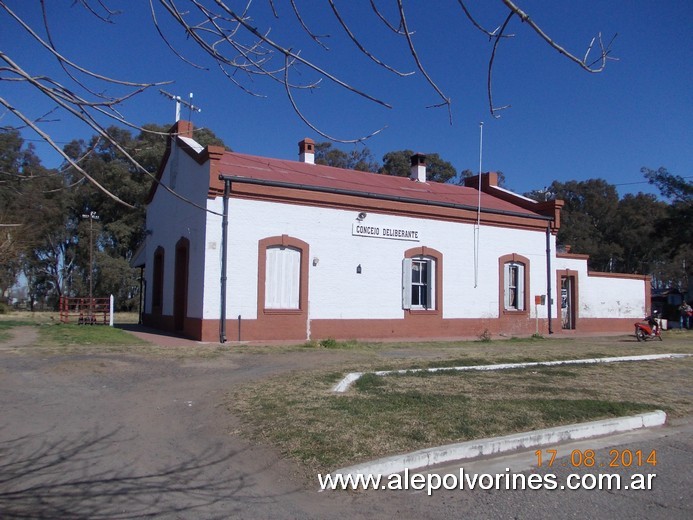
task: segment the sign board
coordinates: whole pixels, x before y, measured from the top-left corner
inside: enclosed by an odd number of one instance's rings
[[[421,240],[421,235],[420,231],[415,229],[366,224],[362,222],[352,224],[352,236],[359,236],[386,239],[410,241],[417,242]]]

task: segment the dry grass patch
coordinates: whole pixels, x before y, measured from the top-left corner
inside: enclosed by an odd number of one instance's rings
[[[674,417],[693,414],[691,382],[693,378],[693,359],[687,359],[562,367],[545,367],[493,372],[458,372],[420,373],[380,377],[368,374],[362,377],[346,395],[335,395],[329,390],[344,373],[315,372],[253,384],[233,393],[228,402],[229,409],[244,419],[242,433],[278,446],[283,453],[304,463],[311,470],[327,470],[383,456],[438,445],[541,428],[662,409]],[[494,355],[484,356],[483,361],[498,362],[500,356],[507,357],[507,350]],[[546,359],[550,354],[534,352],[532,356]],[[617,355],[613,352],[596,351],[592,354]],[[635,354],[634,348],[617,354]]]

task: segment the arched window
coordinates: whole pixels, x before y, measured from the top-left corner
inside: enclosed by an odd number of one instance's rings
[[[529,260],[521,255],[515,254],[502,256],[499,260],[499,277],[500,281],[499,286],[500,305],[502,313],[510,313],[527,312],[529,304]]]
[[[301,251],[293,247],[273,246],[266,249],[265,288],[265,309],[299,309],[300,297]]]
[[[504,305],[506,310],[524,310],[524,296],[525,292],[524,281],[524,264],[515,262],[509,262],[504,265],[505,273],[505,290]]]
[[[308,263],[309,247],[307,243],[287,235],[282,235],[263,239],[259,241],[258,268],[258,313],[305,313],[307,308],[308,278]]]
[[[402,303],[403,309],[413,311],[440,311],[442,304],[442,254],[435,250],[424,246],[407,250],[404,255],[402,271]]]
[[[403,261],[403,305],[404,309],[409,309],[430,310],[435,309],[435,258],[420,255],[412,258],[405,258]]]

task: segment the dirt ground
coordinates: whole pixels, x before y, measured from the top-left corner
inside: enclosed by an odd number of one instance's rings
[[[331,518],[388,518],[405,513],[405,517],[447,518],[468,515],[479,517],[489,504],[485,493],[465,495],[464,500],[430,500],[415,494],[317,492],[317,481],[307,482],[303,470],[268,446],[252,444],[234,433],[239,425],[223,406],[228,391],[236,385],[294,371],[329,366],[354,365],[370,352],[287,350],[277,353],[262,351],[247,353],[237,350],[226,355],[192,357],[139,355],[134,348],[120,353],[79,352],[57,355],[36,346],[36,328],[14,328],[15,337],[0,344],[0,518],[114,519],[119,518]],[[383,351],[379,356],[399,356],[398,352]]]

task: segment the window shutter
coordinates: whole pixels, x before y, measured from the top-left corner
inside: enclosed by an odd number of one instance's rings
[[[276,282],[275,278],[277,277],[276,258],[276,248],[267,248],[266,253],[266,264],[265,287],[265,308],[276,308]]]
[[[504,309],[510,309],[510,269],[511,263],[504,263],[504,292],[503,290],[504,297]]]
[[[300,259],[300,253],[292,249],[288,249],[282,250],[283,262],[282,268],[284,284],[282,290],[282,307],[290,309],[299,309],[298,295],[299,291]]]
[[[517,273],[518,277],[517,284],[517,291],[518,295],[517,300],[517,310],[525,310],[524,307],[525,298],[524,297],[524,290],[525,292],[524,281],[525,277],[524,272],[525,266],[522,264],[516,264],[517,268]]]
[[[412,260],[409,258],[404,258],[402,265],[402,307],[406,310],[411,309],[411,304],[412,274]]]
[[[427,299],[427,309],[435,309],[435,304],[433,300],[434,291],[433,290],[433,275],[435,268],[434,260],[427,260],[427,277],[426,281]]]

